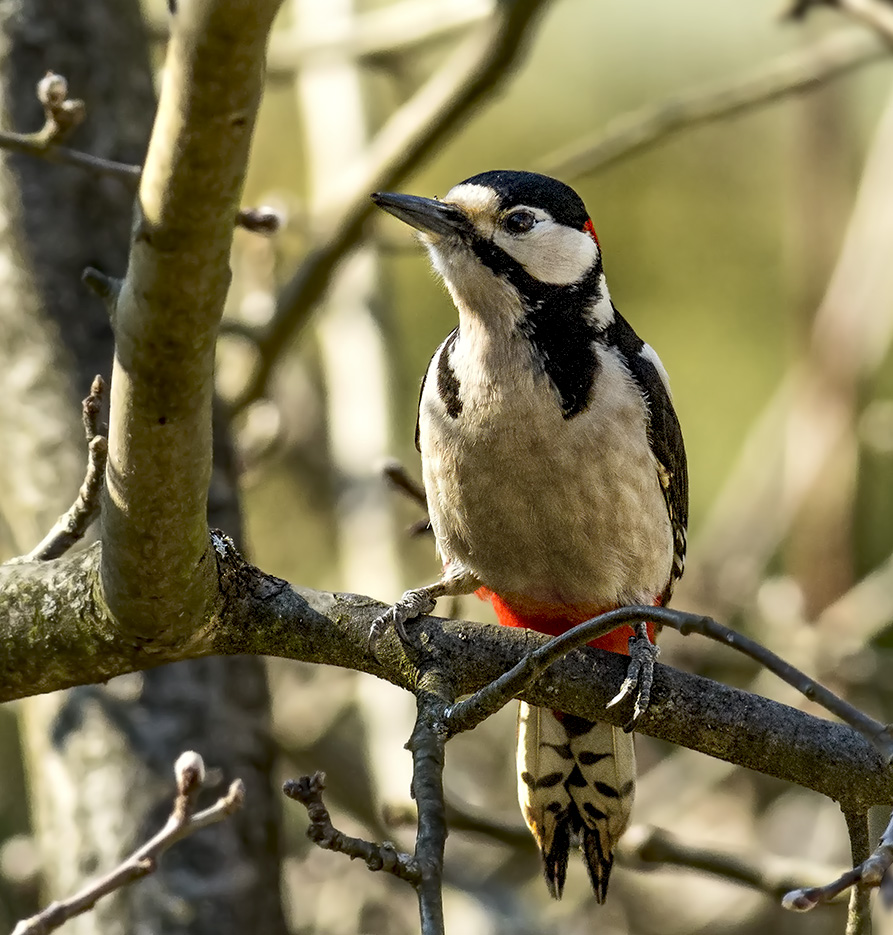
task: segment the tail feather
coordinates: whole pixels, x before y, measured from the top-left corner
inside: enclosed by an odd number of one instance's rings
[[[597,901],[604,902],[613,861],[613,848],[628,823],[634,790],[635,764],[632,736],[610,725],[523,704],[519,712],[518,758],[519,798],[524,817],[540,849],[547,884],[553,897],[560,898],[564,887],[570,846],[580,843]]]

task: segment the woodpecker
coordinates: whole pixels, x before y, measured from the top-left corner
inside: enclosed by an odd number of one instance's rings
[[[684,567],[688,502],[686,456],[664,366],[614,307],[605,279],[599,241],[582,199],[563,182],[531,172],[496,170],[474,176],[454,186],[442,200],[392,193],[374,193],[374,203],[416,229],[458,310],[459,324],[435,351],[422,385],[416,434],[430,516],[444,573],[437,583],[410,591],[373,625],[372,639],[391,623],[406,640],[405,623],[432,610],[437,597],[475,592],[492,601],[500,623],[556,635],[600,613],[629,604],[666,604]],[[524,817],[539,847],[547,884],[554,898],[562,896],[570,847],[580,845],[598,903],[605,899],[616,842],[628,824],[636,779],[632,735],[611,725],[521,703],[517,752],[519,798]],[[653,665],[653,627],[621,627],[593,644]]]

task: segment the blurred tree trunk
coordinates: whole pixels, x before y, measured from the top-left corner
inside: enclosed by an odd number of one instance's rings
[[[231,820],[178,844],[155,877],[101,902],[95,911],[67,924],[70,932],[235,933],[284,933],[279,897],[278,806],[270,785],[273,751],[268,731],[269,697],[261,658],[212,659],[158,669],[93,686],[31,699],[23,705],[23,745],[27,751],[34,819],[49,898],[72,892],[88,877],[108,869],[165,820],[173,795],[173,760],[187,747],[200,751],[223,785],[238,775],[247,783],[248,807]],[[96,372],[109,376],[114,341],[102,305],[80,285],[80,273],[88,264],[120,276],[126,267],[133,192],[120,181],[6,153],[0,160],[0,445],[0,512],[17,552],[30,549],[71,501],[83,476],[85,449],[78,405]],[[85,99],[89,116],[71,143],[96,155],[137,163],[143,158],[156,104],[138,1],[99,0],[83,5],[34,0],[26,4],[0,2],[0,97],[3,126],[23,131],[38,129],[43,121],[34,86],[49,68],[68,78],[71,96]],[[215,430],[215,471],[210,500],[211,522],[239,536],[239,503],[224,425]]]
[[[844,84],[831,84],[816,93],[802,97],[794,111],[793,170],[791,174],[791,246],[795,283],[793,297],[794,347],[806,348],[829,272],[834,266],[852,206],[859,174],[859,161],[853,124],[851,87]],[[805,619],[813,619],[854,584],[853,515],[859,454],[856,436],[856,385],[838,382],[836,389],[837,402],[848,410],[850,421],[847,434],[796,516],[785,550],[785,563],[802,590]],[[801,444],[795,433],[786,440],[789,447]],[[809,36],[815,36],[815,29],[806,31]]]
[[[390,364],[384,337],[371,307],[379,273],[379,258],[373,246],[365,245],[351,253],[336,272],[317,320],[316,332],[326,389],[326,414],[332,474],[338,479],[336,509],[340,587],[396,601],[403,589],[392,496],[377,471],[391,447]],[[296,86],[305,140],[309,198],[315,216],[325,216],[326,207],[339,202],[339,187],[365,151],[369,134],[361,71],[356,59],[327,58],[306,63],[297,73]],[[358,705],[366,732],[366,756],[375,785],[377,804],[408,802],[412,775],[410,756],[395,757],[411,734],[415,717],[414,698],[381,680],[357,676]],[[354,0],[294,0],[297,31],[324,31],[325,25],[343,22],[356,14]]]

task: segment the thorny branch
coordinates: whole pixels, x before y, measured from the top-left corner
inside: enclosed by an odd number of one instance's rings
[[[74,544],[82,539],[92,524],[99,516],[103,483],[108,451],[108,443],[104,433],[107,429],[98,421],[106,386],[102,378],[99,374],[94,378],[89,395],[82,402],[82,416],[88,448],[88,462],[85,477],[74,502],[67,512],[60,517],[41,542],[27,555],[12,559],[10,563],[25,563],[35,561],[47,561],[64,555]]]
[[[70,919],[92,909],[99,899],[154,872],[162,854],[174,844],[197,831],[223,820],[242,807],[244,800],[244,786],[238,778],[231,784],[227,793],[209,807],[199,812],[195,811],[196,800],[205,780],[205,768],[202,758],[196,752],[188,751],[179,756],[174,768],[177,785],[177,793],[170,816],[165,825],[156,835],[108,874],[85,887],[72,897],[52,903],[36,915],[17,924],[12,935],[47,935]]]

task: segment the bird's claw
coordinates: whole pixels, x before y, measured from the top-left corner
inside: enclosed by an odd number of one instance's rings
[[[375,657],[377,644],[389,627],[393,626],[399,638],[403,644],[410,644],[411,640],[405,626],[410,621],[424,614],[430,613],[435,608],[435,602],[424,589],[405,592],[401,599],[373,621],[368,636],[367,645],[371,654]]]
[[[632,731],[640,718],[648,708],[653,681],[655,660],[659,654],[659,648],[649,639],[646,626],[641,624],[636,626],[636,635],[629,638],[630,662],[626,676],[616,696],[607,704],[608,708],[613,707],[635,692],[635,701],[632,719],[623,727],[626,732]]]

